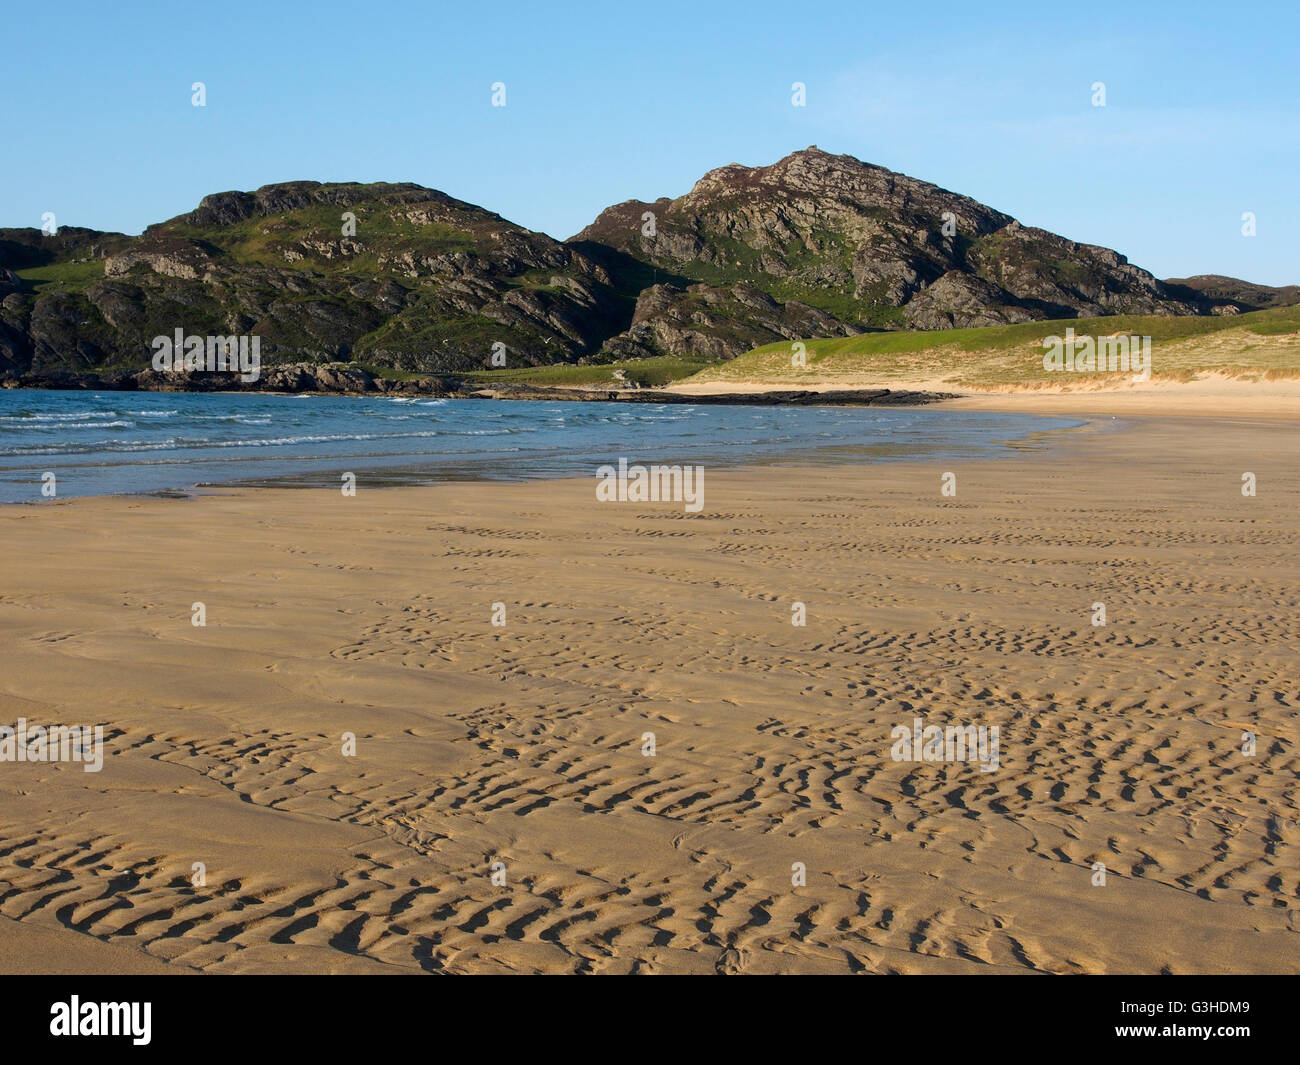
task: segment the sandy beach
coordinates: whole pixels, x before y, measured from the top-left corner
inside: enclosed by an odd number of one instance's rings
[[[1300,424],[1271,418],[1156,418],[1124,413],[1035,439],[1003,462],[709,470],[700,514],[673,503],[597,503],[591,477],[539,483],[339,490],[211,490],[199,499],[102,498],[0,508],[0,723],[103,724],[107,746],[101,772],[68,763],[0,763],[0,970],[8,972],[527,972],[1230,973],[1300,971],[1296,734],[1300,687]],[[894,760],[892,732],[922,722],[998,727],[998,763]],[[1242,496],[1242,473],[1256,474],[1257,495]],[[943,473],[956,473],[956,495],[940,494]]]
[[[902,381],[878,375],[830,375],[813,373],[805,376],[764,380],[729,380],[725,383],[685,381],[668,386],[667,390],[693,396],[720,391],[755,394],[801,388],[817,391],[883,388],[957,395],[942,402],[947,409],[997,411],[1101,417],[1124,415],[1296,420],[1300,415],[1300,378],[1270,380],[1238,378],[1222,374],[1206,374],[1193,381],[1156,380],[1119,386],[1058,388],[1019,386],[989,387],[980,391],[955,385],[941,377],[915,377]]]

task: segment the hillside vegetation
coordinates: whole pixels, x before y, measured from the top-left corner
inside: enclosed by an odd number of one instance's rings
[[[869,333],[848,338],[805,339],[807,369],[793,367],[795,341],[765,345],[729,362],[708,367],[688,380],[691,384],[748,382],[808,387],[858,386],[870,382],[886,387],[927,382],[970,388],[1010,386],[1093,387],[1102,374],[1049,373],[1043,369],[1044,339],[1073,327],[1077,336],[1135,335],[1152,337],[1152,379],[1186,380],[1198,374],[1221,373],[1244,377],[1300,376],[1300,307],[1290,306],[1232,316],[1202,317],[1137,316],[1127,315],[1085,319],[1066,319],[973,329]]]

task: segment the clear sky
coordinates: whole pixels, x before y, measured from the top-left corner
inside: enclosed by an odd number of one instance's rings
[[[731,162],[760,166],[813,143],[928,180],[1072,239],[1113,247],[1160,277],[1219,272],[1269,284],[1300,283],[1300,15],[1296,3],[978,3],[873,3],[869,0],[622,3],[406,2],[153,2],[67,0],[8,5],[0,23],[7,118],[0,156],[0,226],[38,226],[48,210],[59,223],[129,232],[191,209],[206,193],[294,179],[417,181],[564,239],[613,202],[681,195],[707,170]],[[806,83],[806,107],[791,106],[791,85]],[[190,104],[194,81],[206,83],[206,107]],[[492,83],[506,84],[506,107],[491,106]],[[1241,235],[1245,211],[1256,214],[1257,236]],[[1096,81],[1106,85],[1106,107],[1091,104]]]

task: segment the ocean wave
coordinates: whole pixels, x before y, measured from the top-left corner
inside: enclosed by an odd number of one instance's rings
[[[30,421],[43,422],[47,421],[58,422],[90,418],[118,417],[118,411],[111,410],[93,410],[59,413],[20,411],[10,415],[3,416],[3,420]]]
[[[194,450],[291,446],[303,444],[338,443],[430,438],[451,435],[467,435],[432,431],[426,432],[306,434],[265,438],[221,439],[174,436],[164,440],[143,441],[113,438],[103,440],[70,442],[62,446],[12,447],[0,447],[0,456],[73,455],[92,454],[97,451],[116,453],[127,453],[157,450]],[[506,435],[487,431],[483,431],[490,435]]]
[[[112,421],[90,421],[53,423],[43,422],[35,424],[12,426],[6,425],[0,422],[0,431],[11,431],[19,429],[26,432],[65,432],[84,429],[125,428],[134,428],[136,423],[132,421],[116,420]]]

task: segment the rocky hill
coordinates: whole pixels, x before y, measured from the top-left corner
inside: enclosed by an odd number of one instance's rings
[[[775,340],[849,335],[880,328],[947,328],[1109,314],[1222,314],[1300,300],[1300,290],[1276,290],[1218,277],[1162,283],[1115,252],[1033,229],[970,199],[867,163],[809,148],[765,167],[724,166],[707,174],[684,197],[614,205],[567,243],[524,229],[482,208],[414,184],[325,184],[303,181],[206,196],[195,211],[150,227],[138,237],[66,227],[49,237],[34,229],[0,230],[0,373],[127,372],[148,365],[150,338],[181,328],[193,335],[258,335],[264,365],[346,360],[399,370],[452,373],[487,367],[494,344],[504,344],[508,366],[675,354],[727,358]]]
[[[1274,288],[1220,275],[1198,275],[1187,278],[1169,279],[1164,283],[1174,291],[1189,290],[1193,299],[1204,297],[1214,302],[1234,305],[1241,310],[1261,310],[1276,307],[1300,304],[1300,286],[1293,285]]]
[[[406,370],[484,369],[495,343],[504,344],[509,366],[569,361],[598,350],[605,339],[628,324],[631,304],[613,290],[604,269],[573,248],[508,222],[493,213],[417,185],[291,183],[207,196],[194,211],[149,228],[137,238],[65,228],[49,238],[34,230],[0,230],[0,367],[77,371],[146,365],[150,338],[179,328],[196,335],[259,335],[264,363],[349,359]]]
[[[1228,314],[1251,307],[1211,292],[1169,287],[1109,249],[1079,243],[1027,226],[971,199],[848,156],[828,154],[812,147],[765,167],[724,166],[705,175],[685,197],[628,202],[609,208],[571,241],[618,276],[618,262],[605,252],[608,247],[668,280],[640,293],[631,330],[606,344],[624,354],[677,351],[712,354],[798,336],[838,336],[881,327],[935,329],[1018,323],[1031,320],[1121,314]]]

